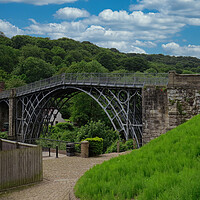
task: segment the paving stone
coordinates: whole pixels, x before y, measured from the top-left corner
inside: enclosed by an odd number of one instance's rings
[[[83,158],[77,156],[69,157],[65,155],[59,154],[59,158],[55,158],[55,154],[52,153],[50,157],[44,155],[43,160],[43,181],[37,184],[31,185],[24,188],[24,187],[8,191],[0,194],[0,200],[75,200],[77,199],[74,195],[73,189],[77,180],[89,169],[95,165],[103,162],[110,159],[110,158],[118,156],[119,154],[115,153],[101,155],[97,157]],[[120,153],[121,155],[125,153]]]

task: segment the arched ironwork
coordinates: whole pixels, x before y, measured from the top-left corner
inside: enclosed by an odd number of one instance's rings
[[[41,132],[47,133],[49,130],[49,125],[52,125],[55,119],[58,112],[62,107],[68,100],[79,92],[83,92],[87,94],[95,100],[101,107],[107,115],[111,122],[115,130],[124,135],[125,139],[131,137],[135,139],[139,147],[141,144],[142,133],[141,108],[141,89],[137,88],[122,90],[118,88],[114,87],[107,87],[81,86],[67,86],[63,85],[57,87],[52,90],[47,90],[36,93],[27,96],[18,97],[16,104],[17,104],[16,121],[17,136],[19,140],[23,141],[29,140],[32,138],[37,138]],[[56,108],[57,113],[53,113]]]
[[[114,74],[110,73],[106,74],[84,73],[77,73],[75,74],[63,74],[39,81],[17,88],[12,91],[4,91],[0,93],[0,102],[4,101],[9,105],[10,101],[9,98],[14,98],[16,106],[16,127],[15,127],[17,139],[23,141],[29,140],[32,138],[37,138],[41,132],[47,133],[49,131],[49,125],[51,125],[55,119],[58,112],[54,113],[55,109],[59,111],[61,109],[65,102],[78,93],[83,92],[87,94],[95,100],[101,107],[107,115],[111,122],[115,130],[124,135],[124,139],[131,137],[135,139],[139,148],[142,143],[142,110],[141,101],[142,103],[141,90],[145,84],[152,85],[166,85],[168,81],[167,74]]]

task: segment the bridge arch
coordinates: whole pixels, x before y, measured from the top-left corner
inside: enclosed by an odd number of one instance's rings
[[[58,112],[64,104],[66,102],[71,98],[78,93],[83,92],[87,94],[97,102],[107,115],[113,126],[116,131],[123,133],[125,138],[127,139],[130,137],[135,138],[137,143],[138,147],[141,146],[142,140],[141,142],[142,126],[141,117],[142,116],[138,117],[142,109],[137,107],[141,100],[141,89],[129,89],[125,91],[121,88],[110,87],[110,88],[79,85],[75,86],[64,85],[53,88],[55,89],[42,91],[28,96],[18,98],[17,107],[21,107],[21,113],[17,112],[18,117],[17,128],[17,136],[24,136],[20,139],[23,141],[28,140],[35,137],[39,137],[41,130],[47,133],[52,115],[54,120],[55,120],[57,114],[52,111],[57,108]]]

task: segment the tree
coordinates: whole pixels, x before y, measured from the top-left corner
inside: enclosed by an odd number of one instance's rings
[[[0,82],[3,81],[7,80],[8,79],[8,75],[6,71],[5,73],[5,71],[0,69]]]
[[[35,45],[28,44],[24,46],[21,48],[21,53],[22,55],[25,59],[29,57],[34,57],[44,59],[44,53],[42,49]]]
[[[26,76],[25,81],[26,79],[26,83],[30,83],[35,81],[50,77],[55,73],[55,71],[52,65],[48,63],[47,64],[44,60],[32,57],[28,57],[28,58],[21,62],[16,71],[16,75],[24,74]]]
[[[24,46],[28,44],[34,44],[34,40],[38,40],[36,38],[26,35],[18,35],[16,36],[15,36],[11,38],[13,47],[17,49],[19,49]]]
[[[70,101],[71,106],[70,109],[71,116],[71,120],[76,123],[80,126],[84,125],[90,121],[96,121],[100,120],[105,121],[105,123],[109,124],[109,120],[108,118],[102,109],[95,100],[94,100],[88,95],[84,93],[80,93],[73,97]]]
[[[18,61],[19,51],[11,47],[3,45],[0,45],[0,69],[5,71],[6,72],[11,73],[14,69],[18,63]]]
[[[90,121],[89,123],[84,126],[83,126],[78,130],[77,135],[77,141],[80,141],[87,138],[92,138],[96,137],[103,138],[103,152],[107,151],[106,150],[115,140],[119,138],[119,135],[109,127],[104,124],[106,123],[104,123],[99,120],[100,121],[93,122],[95,121]]]
[[[23,75],[20,76],[12,75],[10,79],[6,81],[6,89],[10,89],[22,86],[26,84],[24,78],[26,77]]]
[[[148,70],[149,65],[148,67],[148,62],[142,58],[138,57],[130,57],[122,59],[121,63],[122,67],[123,65],[125,69],[132,72],[140,71],[142,72],[146,70],[147,68]]]
[[[52,52],[55,56],[60,56],[63,60],[66,55],[66,51],[62,48],[58,46],[54,46],[51,50]]]
[[[92,57],[90,53],[84,50],[76,49],[78,50],[73,50],[69,51],[66,57],[65,58],[65,63],[69,65],[73,64],[71,63],[74,62],[79,62],[83,60],[85,60],[87,62],[91,61],[91,57]]]
[[[108,51],[104,51],[100,53],[96,56],[97,61],[106,68],[110,71],[116,70],[118,61],[117,60],[115,57],[115,56],[111,51],[107,52]]]
[[[95,60],[93,60],[89,62],[82,61],[78,63],[72,63],[72,65],[68,68],[66,69],[66,73],[105,73],[109,71],[104,67],[97,61]]]
[[[11,46],[12,42],[10,38],[6,37],[4,33],[0,31],[0,44],[8,46]]]

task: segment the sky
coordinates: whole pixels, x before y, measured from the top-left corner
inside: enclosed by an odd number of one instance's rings
[[[131,53],[161,54],[179,56],[191,56],[200,58],[200,0],[0,0],[0,29],[6,36],[11,38],[16,35],[27,35],[43,37],[48,37],[52,39],[56,39],[64,37],[70,38],[79,41],[89,41],[101,47],[110,48],[115,48],[122,52]]]

